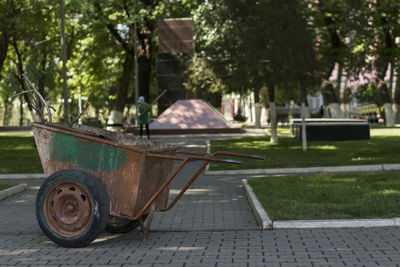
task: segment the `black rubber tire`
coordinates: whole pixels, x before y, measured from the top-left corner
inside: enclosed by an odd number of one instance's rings
[[[106,231],[110,233],[114,233],[118,234],[127,233],[130,231],[135,229],[140,226],[140,221],[138,220],[130,220],[114,216],[109,216],[105,229]],[[147,217],[147,213],[142,216],[143,222]]]
[[[64,247],[81,247],[86,245],[93,241],[104,230],[109,214],[109,200],[106,192],[99,179],[85,171],[76,169],[65,169],[52,174],[42,184],[36,198],[36,216],[40,227],[46,236],[55,243]],[[83,201],[90,200],[90,210],[86,216],[86,225],[78,235],[72,236],[68,236],[68,234],[60,233],[62,230],[55,229],[50,226],[55,222],[49,222],[45,214],[45,208],[49,209],[48,201],[52,201],[52,195],[57,185],[57,190],[64,185],[72,184],[76,185],[86,194],[82,196]],[[55,218],[54,221],[58,222]],[[73,187],[71,190],[74,191]],[[77,209],[79,210],[79,205]]]

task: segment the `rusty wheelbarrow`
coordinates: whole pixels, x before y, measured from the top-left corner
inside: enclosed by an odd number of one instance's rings
[[[263,157],[225,152],[216,152],[211,154],[183,151],[174,146],[146,140],[126,134],[111,132],[87,126],[75,125],[71,127],[58,124],[31,123],[32,129],[44,171],[47,178],[41,186],[36,199],[36,214],[39,225],[47,237],[60,246],[69,247],[79,247],[89,244],[105,229],[113,233],[123,233],[140,226],[145,240],[155,211],[165,211],[170,210],[200,174],[210,161],[241,164],[241,161],[214,157],[218,155],[264,159]],[[204,161],[173,201],[168,205],[169,187],[171,182],[186,164],[195,161]],[[174,161],[180,161],[180,165],[173,171]]]

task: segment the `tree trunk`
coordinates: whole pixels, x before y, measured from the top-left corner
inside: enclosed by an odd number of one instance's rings
[[[339,103],[330,103],[328,107],[329,107],[330,115],[331,118],[340,118],[342,117],[341,110]]]
[[[14,1],[6,1],[2,0],[5,5],[5,12],[1,16],[0,23],[2,27],[0,30],[0,80],[2,80],[2,68],[7,57],[7,53],[9,48],[11,34],[14,31],[12,23],[10,26],[9,22],[12,21],[15,16],[16,10]]]
[[[2,68],[7,56],[7,54],[9,43],[9,38],[7,33],[5,32],[1,33],[0,34],[0,81],[2,78],[2,74],[1,76],[2,70]]]
[[[379,87],[379,91],[382,99],[384,103],[389,103],[393,102],[391,100],[390,94],[389,94],[387,85],[382,81]]]
[[[23,92],[27,90],[25,83],[23,79],[24,69],[24,64],[22,58],[22,56],[19,50],[15,39],[12,40],[12,45],[14,48],[15,52],[17,56],[17,68],[18,74],[14,74],[19,83]],[[31,113],[32,118],[34,122],[41,122],[44,118],[40,118],[39,114],[33,109],[32,104],[28,96],[28,94],[24,94],[24,99],[27,104],[28,108]]]
[[[255,128],[261,128],[261,113],[260,96],[260,91],[259,89],[255,89],[254,92],[255,111]]]
[[[129,25],[129,34],[125,36],[120,35],[119,31],[114,27],[113,23],[107,23],[106,26],[110,33],[121,46],[121,47],[125,52],[125,59],[123,67],[123,72],[117,86],[117,93],[116,91],[117,98],[112,108],[111,117],[116,116],[113,118],[109,120],[119,123],[119,115],[114,115],[119,113],[113,111],[118,111],[122,113],[128,102],[128,98],[127,96],[130,82],[135,68],[134,63],[135,51],[138,57],[138,78],[139,88],[134,88],[138,90],[139,95],[144,96],[147,101],[149,101],[149,94],[152,53],[152,40],[154,33],[154,24],[152,20],[146,20],[145,22],[146,26],[142,27],[136,27],[134,22]],[[106,18],[103,12],[102,8],[98,2],[95,6],[99,14],[102,14]],[[156,5],[152,1],[148,2],[142,2],[144,5]],[[135,35],[137,38],[137,49],[135,49]],[[137,99],[134,99],[134,103],[136,104]],[[129,18],[131,16],[127,14]]]
[[[335,91],[339,92],[339,104],[338,102],[339,108],[336,115],[335,113],[335,115],[337,118],[346,118],[348,113],[346,102],[346,94],[345,96],[346,90],[346,85],[345,87],[346,81],[345,81],[343,86],[342,84],[343,72],[343,68],[342,64],[338,63],[338,71],[337,86],[337,90]],[[337,108],[335,104],[334,106],[333,104],[335,112]]]
[[[400,112],[399,108],[400,98],[400,77],[397,77],[397,78],[394,83],[392,90],[393,108],[395,123],[400,123]],[[398,73],[400,70],[397,70]]]
[[[67,48],[65,32],[65,15],[64,4],[64,0],[60,0],[60,9],[61,27],[61,31],[62,63],[62,67],[63,89],[63,95],[64,103],[63,107],[64,109],[64,113],[63,117],[64,119],[64,123],[69,123],[69,102],[68,104],[69,97],[69,93],[67,85]]]
[[[384,105],[385,119],[385,123],[387,127],[393,127],[395,123],[394,118],[392,106],[392,103],[385,103]]]
[[[143,55],[139,57],[138,56],[139,74],[139,96],[144,96],[145,100],[149,103],[150,92],[149,94],[150,88],[149,88],[150,83],[151,63],[151,59],[144,55]]]
[[[107,124],[111,126],[110,130],[118,131],[121,129],[123,117],[123,112],[125,107],[127,103],[128,96],[128,92],[132,77],[133,77],[134,67],[134,62],[133,57],[130,53],[126,52],[124,61],[122,74],[118,82],[117,93],[116,92],[117,97],[115,101],[108,120]]]
[[[393,127],[395,122],[394,119],[392,105],[392,92],[388,92],[391,90],[389,89],[384,81],[384,78],[389,67],[389,64],[384,64],[384,66],[378,73],[379,82],[378,85],[380,96],[384,103],[385,125],[389,127]]]
[[[273,143],[278,143],[277,124],[277,118],[275,101],[275,97],[274,86],[272,85],[270,85],[268,89],[269,93],[269,107],[270,111],[271,131],[271,135],[270,142]]]
[[[48,60],[48,54],[47,47],[48,46],[44,45],[42,47],[42,59],[40,63],[39,77],[38,80],[38,88],[37,88],[39,92],[43,97],[45,100],[46,96],[45,92],[46,80],[46,76],[47,78],[46,71],[47,68],[46,68]],[[46,37],[44,36],[41,38],[45,39]]]
[[[340,118],[347,118],[347,108],[346,103],[340,103]]]
[[[290,100],[289,104],[288,119],[290,123],[290,120],[294,118],[294,112],[295,104],[294,100]]]
[[[396,103],[394,103],[392,104],[393,116],[394,120],[394,124],[398,124],[399,122],[399,105],[397,101]]]
[[[260,103],[255,103],[255,128],[261,128],[261,107]]]
[[[109,120],[108,118],[107,125],[107,130],[114,131],[118,132],[119,131],[123,128],[122,127],[123,114],[121,111],[117,110],[112,110],[110,113]]]
[[[126,52],[124,61],[123,65],[123,69],[121,77],[119,78],[116,95],[117,95],[116,99],[114,103],[112,111],[113,110],[121,111],[122,113],[127,103],[127,97],[130,84],[133,77],[134,67],[134,60],[133,56],[129,53]]]
[[[340,55],[335,51],[339,51],[341,44],[341,42],[338,30],[334,20],[331,16],[324,16],[324,23],[326,27],[329,38],[329,42],[333,52],[332,54],[326,56],[326,60],[328,60],[328,69],[324,74],[326,82],[326,86],[322,86],[322,93],[326,101],[325,105],[329,105],[331,103],[339,103],[339,95],[335,91],[334,87],[329,83],[329,79],[333,72],[338,61],[339,61]],[[321,11],[326,9],[328,4],[327,1],[318,1],[318,4]]]
[[[303,152],[307,151],[307,138],[306,123],[305,118],[306,120],[306,106],[304,102],[302,102],[301,105],[301,114],[302,124],[301,129],[302,135],[302,148]]]
[[[23,102],[22,98],[23,99],[21,95],[20,98],[20,119],[19,126],[21,126],[22,128],[23,124],[23,114],[24,116],[23,107]]]
[[[308,118],[310,117],[310,113],[309,108],[307,104],[307,93],[305,85],[302,81],[300,84],[301,98],[301,114],[302,118]]]
[[[326,99],[326,104],[328,105],[331,103],[339,103],[339,98],[336,94],[334,87],[330,83],[323,86],[323,88],[322,93],[324,97],[325,101]]]
[[[332,84],[328,83],[327,85],[323,87],[323,89],[322,93],[326,102],[326,106],[328,107],[329,113],[325,111],[325,117],[336,118],[340,118],[341,116],[339,101],[339,97],[338,97]]]
[[[3,126],[7,126],[8,124],[8,106],[9,106],[7,101],[9,100],[5,99],[3,103],[4,105],[3,123]]]
[[[301,104],[301,108],[300,113],[303,117],[304,115],[304,118],[308,118],[312,117],[310,115],[309,107],[305,104],[307,103],[302,102]]]
[[[139,28],[137,33],[138,39],[139,37],[138,52],[139,78],[139,95],[144,96],[146,101],[151,102],[149,101],[150,95],[150,78],[152,70],[152,60],[153,56],[152,56],[154,52],[152,39],[154,34],[154,24],[150,21],[146,20],[146,26],[144,29]]]
[[[278,143],[279,139],[278,141],[277,124],[276,107],[275,102],[270,102],[270,111],[271,129],[271,133],[270,142],[273,143]]]

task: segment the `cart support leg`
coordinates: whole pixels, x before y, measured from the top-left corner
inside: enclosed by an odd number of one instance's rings
[[[178,167],[169,177],[165,182],[160,188],[152,197],[142,209],[136,216],[134,219],[135,220],[140,218],[143,214],[153,203],[162,192],[171,182],[175,177],[177,174],[184,166],[188,161],[188,159],[185,159]]]
[[[155,204],[152,204],[150,207],[149,211],[149,215],[146,222],[146,225],[144,225],[144,223],[142,219],[142,217],[140,217],[139,222],[140,220],[141,229],[143,233],[143,240],[146,240],[147,238],[148,233],[150,229],[151,223],[154,216],[155,210]]]
[[[207,161],[202,164],[202,165],[193,176],[190,180],[176,197],[170,204],[166,209],[160,210],[161,211],[167,211],[171,209],[182,196],[191,185],[197,178],[205,168],[208,164],[208,161]]]

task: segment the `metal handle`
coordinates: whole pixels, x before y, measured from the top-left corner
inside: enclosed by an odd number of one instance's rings
[[[254,159],[261,160],[265,160],[265,157],[263,156],[258,155],[242,154],[241,157]]]
[[[230,152],[229,152],[218,151],[211,154],[212,155],[221,155],[237,157],[248,158],[260,160],[265,160],[265,157],[263,156],[255,155],[245,154]]]
[[[243,162],[238,160],[227,159],[221,158],[215,158],[215,162],[231,163],[232,164],[243,164]]]

